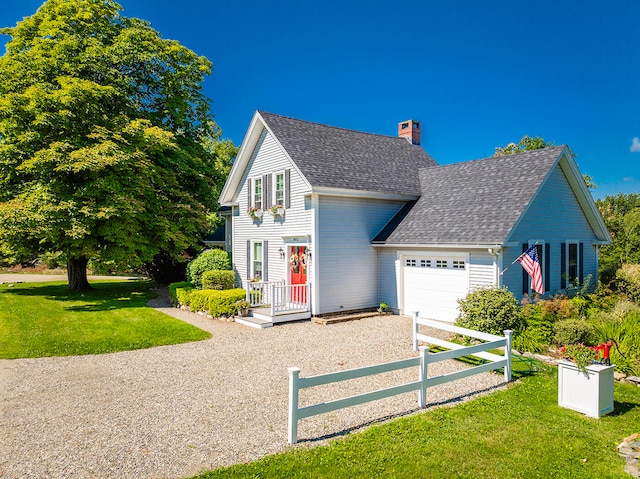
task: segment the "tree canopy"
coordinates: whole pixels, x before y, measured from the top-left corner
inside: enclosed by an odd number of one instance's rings
[[[596,204],[612,237],[612,244],[602,247],[600,251],[600,268],[603,281],[607,281],[613,279],[617,270],[624,264],[640,264],[640,194],[635,193],[629,194],[620,193],[614,196],[610,195],[601,200],[597,200]]]
[[[212,118],[209,101],[203,93],[203,80],[211,71],[212,63],[173,40],[164,39],[144,20],[120,16],[121,6],[112,0],[48,0],[30,17],[0,32],[12,36],[0,61],[0,255],[16,259],[58,250],[66,254],[70,289],[87,289],[86,266],[89,259],[133,266],[149,261],[161,251],[177,256],[210,228],[211,213],[215,211],[218,186],[226,175],[225,167],[236,153],[230,141],[220,141],[220,131]]]

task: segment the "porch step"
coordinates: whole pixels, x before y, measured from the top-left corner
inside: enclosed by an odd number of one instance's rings
[[[250,316],[246,317],[242,317],[236,316],[235,322],[251,327],[258,329],[263,329],[268,328],[273,326],[273,322],[269,320],[264,319],[257,317],[252,317]]]

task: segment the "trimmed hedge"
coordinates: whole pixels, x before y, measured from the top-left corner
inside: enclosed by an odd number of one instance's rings
[[[174,305],[185,304],[179,299],[185,299],[184,295],[186,291],[190,291],[194,288],[187,282],[179,282],[175,283],[171,283],[168,287],[169,295],[170,299]],[[179,294],[178,290],[182,290]]]
[[[202,274],[202,286],[203,290],[209,289],[218,290],[228,290],[234,287],[235,273],[230,270],[210,270],[212,271],[207,271]]]
[[[503,335],[503,331],[508,329],[518,331],[522,328],[523,320],[522,312],[514,295],[508,289],[493,287],[474,291],[470,293],[463,299],[458,300],[460,313],[455,323],[455,325],[497,335]]]
[[[244,300],[246,296],[246,291],[240,288],[224,290],[203,290],[195,289],[186,283],[171,284],[169,288],[171,296],[176,298],[174,304],[184,305],[194,312],[201,311],[206,311],[213,317],[226,317],[235,315],[238,312],[237,301]]]

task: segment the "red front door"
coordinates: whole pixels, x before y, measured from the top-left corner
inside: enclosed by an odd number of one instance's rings
[[[305,246],[291,246],[289,249],[289,259],[290,281],[290,285],[303,285],[307,284],[307,251]],[[306,302],[306,288],[294,288],[292,292],[292,300],[298,302]]]

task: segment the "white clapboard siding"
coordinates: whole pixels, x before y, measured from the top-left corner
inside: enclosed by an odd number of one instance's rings
[[[378,302],[382,301],[386,302],[391,309],[399,309],[401,301],[400,299],[399,268],[400,267],[397,250],[389,248],[378,248],[378,259],[379,263],[378,282]]]
[[[592,273],[594,280],[597,274],[596,261],[596,251],[593,243],[596,238],[561,168],[556,166],[519,223],[507,241],[517,243],[518,246],[504,248],[503,264],[508,265],[522,253],[522,243],[532,240],[540,240],[549,245],[550,251],[549,270],[545,273],[550,275],[550,292],[561,288],[560,245],[568,240],[574,240],[584,243],[584,278]],[[522,269],[517,263],[503,274],[503,282],[518,298],[522,298]]]
[[[318,221],[319,231],[319,238],[315,249],[313,262],[319,268],[317,273],[320,295],[317,314],[377,306],[379,302],[378,294],[378,254],[375,248],[371,246],[371,241],[403,205],[404,202],[366,199],[320,196],[319,201]]]
[[[496,268],[494,265],[494,257],[486,251],[480,252],[474,251],[470,253],[469,268],[469,290],[472,291],[478,289],[494,286],[497,284],[496,277]]]
[[[287,269],[287,258],[281,259],[279,252],[280,248],[285,249],[283,237],[304,236],[311,234],[311,210],[306,207],[304,196],[309,193],[307,184],[270,133],[265,130],[257,144],[252,156],[238,193],[238,206],[234,207],[233,220],[233,258],[234,266],[243,283],[246,279],[247,267],[247,241],[267,241],[268,280],[273,281],[286,279]],[[275,218],[265,211],[261,221],[255,221],[246,214],[249,205],[247,181],[251,178],[288,170],[290,171],[290,206],[286,210],[283,218]]]

